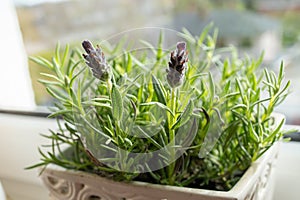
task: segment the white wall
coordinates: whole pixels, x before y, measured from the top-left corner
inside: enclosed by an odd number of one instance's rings
[[[44,138],[40,135],[41,133],[45,134],[49,133],[49,129],[57,130],[56,120],[38,117],[34,117],[18,115],[2,114],[0,112],[0,137],[1,135],[0,144],[0,180],[5,191],[11,200],[38,200],[47,199],[48,193],[38,176],[38,169],[30,170],[23,169],[31,165],[36,164],[40,161],[40,156],[37,148],[44,144],[49,144],[49,140]]]
[[[300,184],[300,142],[289,142],[281,144],[281,149],[278,157],[278,161],[275,174],[276,174],[274,194],[274,200],[300,200],[300,192],[299,188]]]

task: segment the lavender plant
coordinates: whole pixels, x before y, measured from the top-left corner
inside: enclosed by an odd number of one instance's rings
[[[256,60],[248,58],[240,58],[234,49],[228,48],[224,57],[224,49],[216,49],[216,31],[210,36],[210,27],[207,27],[200,36],[193,36],[186,30],[180,34],[182,41],[164,52],[162,50],[162,33],[157,48],[145,42],[142,43],[156,55],[151,59],[139,56],[117,44],[115,48],[103,46],[94,47],[91,42],[86,40],[82,42],[83,49],[70,50],[68,45],[62,52],[58,45],[51,61],[38,57],[30,58],[35,62],[49,69],[52,73],[42,75],[48,79],[40,79],[49,94],[53,96],[56,100],[50,117],[58,117],[59,130],[53,130],[46,136],[51,141],[50,150],[40,148],[41,162],[29,168],[55,164],[65,168],[85,171],[121,181],[139,181],[188,187],[228,190],[235,184],[249,166],[283,136],[281,130],[284,120],[274,127],[273,111],[287,97],[290,81],[284,82],[284,68],[282,63],[278,75],[262,67],[262,56]],[[118,52],[123,52],[121,57]]]

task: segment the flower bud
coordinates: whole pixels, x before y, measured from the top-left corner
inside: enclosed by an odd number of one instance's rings
[[[170,86],[173,88],[180,86],[183,83],[184,75],[186,67],[186,62],[187,64],[188,58],[186,48],[186,43],[184,42],[178,42],[176,46],[176,50],[171,52],[170,60],[168,64],[169,66],[169,68],[167,70],[167,80]]]
[[[106,60],[104,54],[98,45],[97,44],[97,48],[95,49],[90,41],[86,40],[82,42],[82,45],[87,54],[83,54],[84,59],[86,60],[86,64],[90,67],[94,76],[99,79],[103,81],[105,81],[109,79],[109,67],[106,62]]]

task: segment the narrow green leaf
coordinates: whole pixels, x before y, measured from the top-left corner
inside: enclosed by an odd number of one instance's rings
[[[74,66],[75,61],[75,57],[77,53],[75,49],[74,51],[72,48],[70,55],[70,56],[67,63],[66,64],[66,68],[65,70],[66,74],[70,76],[70,71],[71,71],[73,66]],[[85,60],[81,59],[80,60],[79,62],[83,62]],[[80,58],[82,58],[81,56]]]
[[[52,61],[53,69],[59,79],[63,80],[64,78],[63,73],[62,75],[61,69],[58,62],[57,62],[55,58],[52,58]]]
[[[229,68],[229,63],[228,59],[225,59],[223,66],[222,79],[222,80],[226,80],[226,79],[230,73]]]
[[[41,167],[42,166],[44,166],[48,164],[47,162],[42,162],[40,163],[26,167],[25,170],[28,170]]]
[[[102,102],[109,102],[110,104],[111,100],[109,98],[103,97],[97,97],[90,100],[93,100],[91,101]]]
[[[55,112],[52,112],[48,117],[48,118],[52,118],[63,115],[68,114],[66,113],[71,113],[72,115],[72,110],[59,110]]]
[[[162,55],[163,51],[162,53],[163,43],[163,31],[160,31],[159,39],[158,42],[156,56],[156,60],[159,61],[162,57]]]
[[[144,63],[140,62],[138,58],[135,58],[135,56],[131,55],[131,58],[132,60],[137,66],[146,71],[149,71],[149,68],[146,67]]]
[[[291,85],[291,81],[290,80],[288,81],[287,82],[283,89],[274,96],[274,98],[278,98],[285,92],[287,92],[287,90],[290,86]]]
[[[46,87],[47,92],[53,97],[57,99],[62,102],[63,102],[68,98],[64,95],[59,91],[58,91],[53,87],[47,86],[49,87]]]
[[[70,85],[71,88],[75,80],[79,78],[79,75],[85,71],[85,68],[82,68],[79,72],[74,75],[72,74],[69,85]]]
[[[116,120],[120,120],[122,119],[123,109],[123,102],[122,97],[118,89],[114,83],[112,89],[111,93],[112,109],[112,114],[115,119]]]
[[[278,80],[279,84],[280,84],[284,77],[284,68],[283,61],[281,61],[280,70],[279,69]]]
[[[232,93],[227,94],[221,98],[225,99],[229,99],[236,96],[240,94],[239,92],[234,92]]]
[[[202,44],[204,40],[207,36],[209,32],[212,28],[213,27],[213,23],[208,24],[207,27],[206,25],[202,31],[200,36],[199,37],[198,42],[197,40],[199,46],[200,45]]]
[[[53,86],[63,87],[63,85],[62,84],[58,82],[45,80],[41,79],[40,79],[37,81],[45,85],[55,85]]]
[[[130,53],[128,53],[127,56],[127,61],[126,72],[130,72],[132,69],[132,58]]]
[[[148,103],[143,103],[139,105],[142,106],[153,106],[154,105],[158,106],[163,109],[167,111],[174,117],[174,113],[169,109],[171,108],[169,108],[165,105],[159,102],[146,102]]]
[[[244,104],[238,104],[236,105],[229,109],[231,109],[231,110],[235,109],[239,109],[239,108],[243,109],[247,109],[247,106]]]
[[[114,55],[118,52],[121,52],[123,49],[125,45],[125,43],[129,41],[127,37],[122,37],[117,43],[117,45],[116,45],[111,53],[113,55]],[[104,44],[103,46],[105,46]]]
[[[133,145],[132,141],[130,139],[126,138],[123,140],[126,142],[131,146]]]
[[[58,64],[60,65],[61,64],[60,55],[60,43],[58,42],[55,49],[55,58]]]
[[[45,76],[45,77],[53,79],[63,84],[64,82],[61,80],[56,76],[52,74],[45,73],[41,72],[40,75]]]
[[[162,87],[157,79],[153,74],[152,77],[152,81],[153,87],[159,102],[165,105],[166,105],[166,98],[162,89]]]
[[[39,65],[47,68],[51,70],[53,70],[53,66],[51,62],[50,62],[46,59],[42,57],[29,57],[29,59]]]
[[[285,119],[282,119],[280,123],[272,133],[264,140],[264,144],[267,144],[271,142],[274,138],[280,131],[285,122]]]
[[[148,85],[147,89],[148,89],[147,93],[147,97],[146,102],[151,102],[153,98],[154,92],[153,84],[152,83],[152,79],[150,79],[148,83]]]
[[[178,37],[181,37],[188,41],[188,42],[192,44],[196,43],[196,40],[192,34],[185,28],[184,27],[182,32],[184,33],[179,32],[181,33],[177,34],[180,36]]]
[[[112,139],[115,135],[113,132],[113,129],[107,128],[109,127],[104,126],[104,129],[111,135]],[[110,137],[110,139],[111,139],[111,138]]]
[[[270,97],[268,98],[262,99],[257,101],[250,105],[250,107],[251,109],[258,104],[268,101],[270,101],[271,98]]]
[[[139,87],[137,96],[138,102],[142,102],[143,100],[143,93],[145,80],[145,76],[143,74],[142,79],[142,81],[140,87]]]
[[[172,127],[172,129],[176,129],[182,126],[187,123],[191,116],[193,112],[194,106],[193,101],[190,100],[184,111],[179,117],[175,123]]]
[[[67,44],[64,51],[63,56],[61,63],[62,66],[64,66],[66,60],[68,55],[69,55],[69,45]]]
[[[81,103],[84,105],[91,106],[99,107],[97,108],[103,107],[111,109],[113,108],[109,105],[111,104],[97,102],[93,101],[89,101],[91,102],[85,102]]]
[[[200,78],[207,75],[207,73],[199,73],[195,75],[193,75],[193,76],[189,78],[190,83],[193,83],[196,79],[200,77]]]
[[[152,51],[154,55],[156,55],[156,51],[153,45],[150,43],[144,40],[140,40],[141,43],[143,44]]]
[[[236,81],[240,95],[244,104],[247,104],[247,98],[245,94],[244,93],[244,89],[239,79],[237,78],[236,77]]]
[[[158,142],[154,139],[145,131],[139,126],[137,126],[137,128],[139,132],[139,134],[141,134],[154,145],[158,148],[160,149],[163,148]]]
[[[259,143],[260,139],[258,135],[254,129],[253,125],[251,124],[253,123],[249,123],[248,126],[249,131],[250,133],[250,137],[257,143]]]
[[[78,84],[77,89],[77,99],[78,105],[82,110],[82,98],[81,93],[82,95],[81,91],[81,87],[82,85],[80,80],[79,79],[77,86]]]
[[[211,101],[212,104],[215,97],[215,86],[213,78],[211,73],[209,73],[209,87],[210,93],[211,97],[210,95]]]

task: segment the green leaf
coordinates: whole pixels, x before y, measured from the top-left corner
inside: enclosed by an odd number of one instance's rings
[[[244,89],[239,79],[237,77],[236,79],[236,84],[237,84],[240,95],[244,104],[247,104],[247,100],[245,94],[244,93]]]
[[[123,102],[122,97],[118,89],[114,83],[112,89],[111,93],[112,109],[112,114],[116,121],[117,120],[121,120],[123,111]]]
[[[127,41],[128,43],[128,38],[126,37],[122,37],[117,43],[117,44],[111,52],[112,55],[122,51],[126,43]]]
[[[157,49],[156,56],[156,60],[159,61],[162,57],[163,51],[162,53],[163,43],[163,31],[161,31],[159,37],[159,39]]]
[[[61,92],[63,91],[58,90],[53,87],[51,87],[50,84],[47,88],[46,86],[46,91],[53,97],[62,102],[66,101],[67,97]]]
[[[63,80],[64,78],[63,74],[62,73],[61,68],[59,64],[55,58],[52,58],[52,61],[53,69],[59,79]]]
[[[182,126],[187,123],[191,116],[193,112],[194,106],[193,101],[190,100],[184,111],[180,116],[172,127],[171,129],[176,129]]]
[[[131,58],[134,63],[143,70],[148,71],[150,70],[145,66],[145,64],[141,62],[140,62],[138,58],[134,58],[136,57],[131,54]]]
[[[61,64],[60,55],[60,45],[59,41],[56,45],[55,52],[55,58],[58,64]]]
[[[132,58],[130,53],[128,53],[127,56],[127,63],[126,72],[130,72],[132,69]]]
[[[211,73],[209,73],[209,87],[210,93],[211,97],[210,95],[211,99],[211,103],[213,103],[215,96],[215,86],[213,78]]]
[[[40,79],[37,81],[45,85],[55,85],[53,86],[63,87],[63,85],[62,84],[58,82],[45,80],[41,79]]]
[[[223,66],[222,79],[222,80],[226,80],[226,79],[230,73],[229,68],[229,63],[228,59],[225,59]]]
[[[174,117],[174,113],[169,109],[171,108],[169,108],[165,105],[159,102],[146,102],[148,103],[143,103],[139,105],[142,106],[153,106],[154,105],[158,106],[163,109],[167,111]]]
[[[125,143],[126,141],[131,147],[133,145],[132,141],[130,139],[126,138],[124,138]]]
[[[61,65],[64,66],[66,60],[68,55],[69,55],[69,45],[67,44],[65,48],[65,50],[63,54],[63,59],[62,57]]]
[[[151,102],[153,98],[154,90],[152,82],[152,79],[150,79],[148,83],[148,85],[147,90],[148,88],[147,93],[147,97],[146,102]]]
[[[232,110],[241,108],[242,109],[246,109],[247,110],[248,109],[247,105],[243,104],[238,104],[230,108]]]
[[[249,123],[248,126],[249,131],[250,135],[251,138],[257,143],[261,142],[260,141],[260,139],[257,132],[255,131],[252,123]]]
[[[250,105],[250,107],[251,109],[258,104],[260,104],[264,102],[269,101],[271,100],[270,96],[269,98],[262,99],[257,101]]]
[[[93,100],[91,101],[102,102],[109,102],[110,104],[111,100],[109,98],[103,97],[97,97],[90,100]]]
[[[58,78],[56,78],[58,77],[52,74],[45,73],[41,72],[40,75],[43,76],[47,77],[49,79],[50,78],[55,80],[63,84],[64,82]]]
[[[202,45],[202,44],[204,40],[207,36],[209,33],[209,32],[212,28],[213,27],[213,23],[211,23],[206,26],[204,28],[200,36],[199,37],[198,42],[197,40],[198,45]]]
[[[144,88],[145,76],[142,76],[142,81],[140,87],[139,87],[137,96],[138,102],[142,102],[143,100],[143,92]]]
[[[53,66],[51,62],[50,62],[46,59],[42,57],[29,57],[29,59],[39,65],[47,68],[51,70],[53,70]]]
[[[72,111],[73,110],[59,110],[55,112],[53,112],[47,117],[49,118],[53,118],[59,116],[64,115],[68,113],[73,114]]]
[[[231,92],[233,93],[226,94],[226,95],[221,98],[225,99],[229,99],[238,95],[240,95],[240,92]]]
[[[148,142],[149,141],[158,148],[160,149],[163,148],[158,142],[154,139],[145,131],[139,126],[137,126],[137,128],[139,132],[139,134],[142,134],[146,139],[147,137]]]
[[[272,133],[263,141],[265,145],[269,143],[275,138],[277,134],[279,134],[280,131],[285,122],[285,119],[282,119],[280,123]]]
[[[140,40],[141,43],[145,45],[145,46],[151,50],[154,55],[156,54],[156,51],[153,45],[150,43],[144,40]]]
[[[196,79],[200,77],[200,78],[204,76],[207,76],[207,73],[200,73],[196,74],[190,77],[189,79],[190,83],[193,83]]]
[[[166,98],[162,89],[162,87],[160,83],[154,75],[152,75],[152,81],[153,87],[159,102],[165,105],[166,105]]]
[[[192,34],[185,28],[184,27],[182,32],[184,33],[180,33],[178,34],[180,38],[181,37],[188,41],[189,43],[193,44],[197,41],[196,40]]]
[[[283,62],[282,60],[280,67],[279,73],[278,76],[278,80],[279,84],[280,84],[284,77],[284,67]]]
[[[111,109],[111,108],[110,104],[98,102],[93,101],[90,101],[86,102],[81,103],[86,106],[94,106],[98,108],[103,107]]]
[[[76,57],[74,57],[78,54],[80,55],[77,50],[72,50],[69,58],[67,64],[66,62],[66,67],[65,71],[68,76],[71,77],[75,69],[80,64],[85,62],[83,61],[85,60],[81,59],[77,61],[76,62]]]

